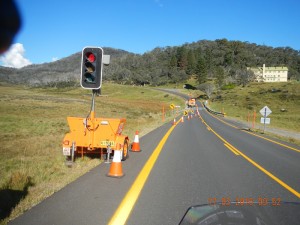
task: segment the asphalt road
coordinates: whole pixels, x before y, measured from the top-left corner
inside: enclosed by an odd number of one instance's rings
[[[139,194],[130,214],[128,215],[127,224],[145,225],[162,224],[178,224],[188,207],[194,205],[211,203],[211,201],[225,202],[250,199],[257,201],[264,199],[277,202],[282,201],[300,201],[300,151],[298,146],[287,147],[253,135],[224,123],[207,113],[201,106],[199,110],[201,116],[177,124],[166,140],[144,186]],[[122,164],[125,175],[122,179],[110,178],[105,176],[109,169],[109,165],[102,164],[13,221],[9,224],[81,224],[107,224],[120,204],[146,162],[160,141],[165,135],[172,125],[167,123],[139,140],[143,152],[130,154],[130,158]]]

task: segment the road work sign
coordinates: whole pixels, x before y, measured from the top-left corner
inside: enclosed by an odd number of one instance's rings
[[[261,115],[265,117],[266,117],[272,113],[272,111],[266,106],[264,107],[260,110]]]
[[[263,117],[262,119],[261,117],[261,123],[264,124],[264,131],[265,133],[266,125],[266,124],[270,124],[270,118],[268,118],[266,117],[272,113],[272,111],[266,106],[264,107],[260,110],[260,112]]]

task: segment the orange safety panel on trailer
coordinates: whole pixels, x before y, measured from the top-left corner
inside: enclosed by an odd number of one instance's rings
[[[195,100],[196,99],[192,98],[190,99],[189,100],[189,105],[194,106],[195,106]]]
[[[112,118],[96,118],[92,121],[90,118],[86,119],[87,118],[71,117],[66,117],[70,128],[70,133],[67,133],[64,139],[64,146],[68,143],[65,140],[69,140],[69,146],[71,146],[73,141],[75,141],[77,146],[87,147],[92,149],[93,148],[106,148],[109,144],[113,148],[115,148],[117,142],[123,144],[125,136],[121,135],[122,131],[123,131],[126,120],[125,118],[118,119]]]

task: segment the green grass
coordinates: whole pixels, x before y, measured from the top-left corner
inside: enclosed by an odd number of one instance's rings
[[[89,113],[91,102],[91,91],[80,88],[65,88],[61,89],[51,88],[26,88],[19,86],[10,86],[0,83],[0,124],[1,130],[0,135],[0,202],[7,201],[8,196],[1,196],[1,193],[13,193],[18,190],[24,195],[14,204],[10,216],[5,218],[0,224],[6,224],[9,219],[14,218],[20,214],[88,171],[102,162],[98,159],[91,159],[87,157],[83,159],[77,159],[75,166],[69,168],[65,166],[62,154],[62,141],[64,136],[69,130],[66,117],[70,116],[81,117],[86,117]],[[127,86],[104,83],[102,91],[103,97],[96,97],[95,104],[96,117],[126,118],[127,122],[123,133],[133,139],[136,130],[140,131],[140,136],[144,135],[162,124],[173,120],[169,107],[171,103],[184,107],[184,101],[180,98],[158,91],[142,87]],[[166,121],[162,121],[162,109],[164,105],[166,112]],[[10,194],[12,200],[14,194]]]
[[[253,115],[254,110],[256,113],[256,124],[260,123],[261,114],[259,112],[264,106],[268,106],[272,112],[268,117],[271,118],[271,122],[270,127],[276,127],[293,131],[300,132],[300,83],[292,82],[286,83],[252,83],[245,87],[236,87],[233,89],[221,91],[220,93],[216,94],[212,97],[212,101],[210,101],[210,107],[216,111],[220,111],[224,110],[229,117],[234,117],[247,122],[247,115]],[[287,111],[282,112],[283,108]],[[277,92],[276,90],[281,90]],[[217,96],[222,96],[218,98]]]

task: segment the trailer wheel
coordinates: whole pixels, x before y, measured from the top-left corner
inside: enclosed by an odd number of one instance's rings
[[[125,139],[124,142],[122,154],[122,161],[125,161],[129,156],[128,145],[129,147],[128,139]]]

